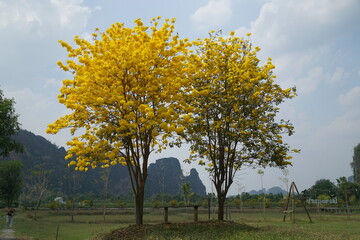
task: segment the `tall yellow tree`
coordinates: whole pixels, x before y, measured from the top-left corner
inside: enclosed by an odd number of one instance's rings
[[[293,134],[293,127],[289,122],[281,120],[277,122],[276,115],[279,110],[278,105],[286,99],[295,96],[295,89],[283,89],[273,81],[275,77],[272,73],[274,66],[269,58],[264,66],[259,65],[259,60],[256,55],[260,48],[253,48],[250,41],[234,36],[233,31],[228,38],[221,37],[219,33],[212,32],[209,37],[195,42],[197,52],[191,58],[192,69],[197,71],[192,74],[193,84],[193,89],[188,96],[189,102],[194,109],[192,117],[186,116],[188,125],[184,135],[191,144],[192,153],[189,160],[200,160],[200,164],[207,165],[217,192],[218,200],[218,220],[223,220],[224,214],[224,205],[228,191],[238,170],[245,165],[258,166],[285,166],[291,164],[288,153],[292,151],[287,144],[282,141],[282,133]]]
[[[66,42],[60,41],[61,45],[67,49],[70,60],[57,63],[63,70],[73,74],[73,78],[64,80],[58,98],[60,102],[70,109],[71,113],[60,118],[48,126],[47,133],[56,134],[60,129],[69,128],[74,137],[68,142],[69,148],[67,158],[70,166],[75,166],[75,170],[86,171],[97,166],[106,167],[117,164],[127,165],[131,178],[132,187],[135,195],[136,211],[136,225],[143,225],[143,212],[144,188],[146,180],[149,155],[154,151],[160,151],[170,144],[178,142],[176,138],[171,137],[176,133],[181,133],[183,129],[178,122],[179,116],[185,108],[185,103],[182,99],[182,93],[188,83],[183,76],[186,71],[185,60],[187,49],[190,44],[186,39],[181,39],[174,32],[174,19],[165,19],[159,27],[160,17],[150,21],[150,26],[145,26],[140,19],[135,20],[134,28],[128,28],[120,23],[114,24],[103,33],[97,29],[93,35],[94,41],[88,41],[77,36],[74,39],[77,46],[75,49]]]

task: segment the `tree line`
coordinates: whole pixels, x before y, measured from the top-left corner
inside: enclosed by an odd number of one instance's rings
[[[330,199],[337,198],[337,202],[341,205],[358,205],[360,201],[360,185],[354,182],[348,181],[347,177],[341,177],[336,179],[336,183],[334,183],[328,179],[323,179],[317,180],[313,186],[308,189],[302,191],[303,197],[307,199],[311,198],[312,199],[328,200]]]

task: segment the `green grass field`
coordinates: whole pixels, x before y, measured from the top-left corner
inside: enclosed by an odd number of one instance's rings
[[[192,224],[193,218],[192,209],[179,208],[175,209],[169,208],[169,221],[173,224],[161,224],[163,220],[162,209],[146,209],[144,217],[145,227],[140,228],[132,226],[135,220],[133,212],[128,210],[110,210],[104,222],[101,211],[87,210],[78,211],[74,218],[74,222],[71,222],[70,212],[64,211],[41,211],[36,221],[31,218],[31,212],[24,212],[18,211],[13,224],[16,236],[36,240],[49,240],[53,239],[64,240],[83,240],[90,239],[105,240],[132,239],[163,239],[248,239],[297,239],[301,240],[320,239],[332,240],[339,239],[360,239],[360,214],[352,214],[349,219],[346,215],[340,215],[311,212],[311,216],[314,223],[310,223],[306,215],[300,212],[296,214],[295,223],[291,223],[289,215],[284,223],[282,219],[284,214],[278,209],[267,210],[264,218],[261,210],[249,209],[242,213],[238,210],[232,210],[228,217],[233,222],[220,224],[213,221],[208,221],[207,209],[199,210],[199,224]],[[1,224],[5,227],[5,219],[2,217]],[[217,215],[211,215],[211,219],[215,219]]]

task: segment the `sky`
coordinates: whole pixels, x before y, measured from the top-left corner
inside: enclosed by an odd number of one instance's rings
[[[301,149],[301,153],[294,155],[293,164],[289,169],[288,179],[295,182],[300,191],[310,187],[318,180],[324,178],[335,182],[338,177],[352,175],[351,163],[353,154],[353,149],[360,141],[360,1],[355,0],[202,0],[0,0],[0,86],[6,98],[14,98],[16,102],[15,109],[18,114],[22,128],[44,137],[57,145],[66,147],[66,143],[71,137],[65,129],[56,135],[46,135],[47,125],[68,112],[56,99],[63,80],[69,77],[56,64],[57,60],[67,60],[66,50],[61,47],[57,40],[63,40],[72,44],[75,34],[88,39],[97,27],[104,31],[116,22],[124,23],[128,27],[132,27],[134,19],[141,18],[147,23],[152,17],[176,18],[175,31],[179,33],[180,37],[194,39],[208,36],[210,30],[221,30],[225,36],[231,31],[235,31],[238,36],[243,37],[248,33],[252,33],[251,39],[254,45],[262,49],[258,56],[263,60],[271,57],[276,68],[274,72],[278,84],[285,88],[296,86],[298,96],[281,104],[279,118],[290,120],[295,128],[295,135],[285,138],[292,148]],[[267,189],[276,186],[287,188],[280,179],[283,175],[281,169],[265,168],[263,177],[259,175],[256,169],[249,168],[240,170],[231,189],[230,194],[236,194],[241,191],[259,190],[262,186]],[[151,161],[164,157],[175,157],[182,161],[188,157],[188,147],[167,150],[157,155],[151,155]],[[209,193],[213,191],[208,175],[202,166],[182,164],[185,173],[195,166]]]

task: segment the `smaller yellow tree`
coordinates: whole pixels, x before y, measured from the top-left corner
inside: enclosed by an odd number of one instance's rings
[[[194,109],[192,116],[184,116],[187,120],[187,127],[184,135],[191,144],[192,154],[190,158],[195,160],[204,159],[199,161],[200,164],[207,165],[217,192],[218,200],[218,220],[223,220],[224,214],[224,205],[227,194],[236,173],[243,165],[278,166],[285,166],[290,164],[289,147],[282,139],[282,133],[293,134],[293,126],[287,121],[276,122],[276,115],[280,109],[276,107],[286,99],[295,97],[295,89],[283,89],[273,81],[275,77],[272,73],[274,66],[269,58],[265,65],[261,66],[256,55],[260,48],[253,48],[249,40],[237,37],[232,32],[228,38],[221,37],[218,33],[212,32],[209,38],[201,39],[195,42],[197,52],[190,59],[191,69],[196,71],[191,75],[193,89],[188,95],[188,100]]]
[[[69,127],[71,132],[74,136],[72,140],[67,143],[70,147],[66,159],[77,158],[68,164],[75,166],[75,170],[86,171],[97,166],[106,167],[117,164],[127,165],[131,178],[132,187],[135,195],[136,209],[136,225],[143,225],[143,212],[144,190],[147,174],[148,161],[150,153],[154,151],[160,151],[170,144],[169,139],[175,133],[181,133],[184,128],[179,125],[178,120],[180,115],[186,107],[182,95],[187,85],[187,81],[184,77],[187,68],[185,64],[187,48],[190,44],[186,39],[180,39],[174,32],[174,20],[166,19],[161,27],[159,27],[160,17],[152,20],[150,26],[145,26],[141,20],[137,19],[133,28],[127,28],[121,23],[114,24],[104,32],[97,31],[93,34],[94,42],[75,37],[76,48],[71,47],[68,43],[60,41],[61,45],[67,49],[70,58],[75,59],[57,63],[63,70],[72,73],[74,77],[63,81],[63,85],[60,90],[59,101],[73,112],[58,119],[48,127],[47,132],[54,135],[61,129]],[[177,139],[172,138],[172,143],[178,143]]]

